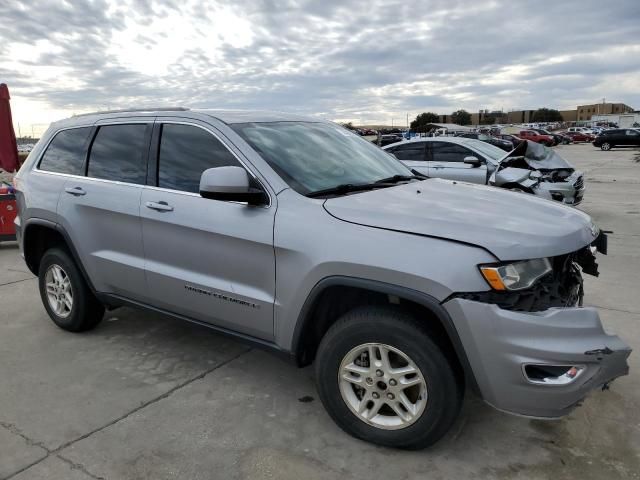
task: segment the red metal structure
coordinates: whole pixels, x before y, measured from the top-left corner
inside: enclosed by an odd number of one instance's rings
[[[7,85],[3,83],[0,86],[0,168],[8,172],[15,172],[19,167],[17,144],[15,134],[13,127],[11,111],[9,102],[10,97]],[[13,190],[11,186],[0,183],[0,241],[8,241],[15,240],[15,229],[14,222],[17,212],[17,207]]]
[[[9,103],[10,97],[8,87],[3,82],[0,86],[0,168],[6,171],[11,172],[16,171],[19,167],[17,145],[15,134],[13,127],[10,104]]]

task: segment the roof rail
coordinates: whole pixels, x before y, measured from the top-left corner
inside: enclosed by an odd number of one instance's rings
[[[161,111],[165,112],[176,111],[187,111],[191,109],[184,107],[149,107],[147,108],[137,108],[125,109],[107,110],[91,112],[80,114],[74,114],[73,117],[77,117],[93,115],[100,114],[119,113],[140,112],[150,112]]]

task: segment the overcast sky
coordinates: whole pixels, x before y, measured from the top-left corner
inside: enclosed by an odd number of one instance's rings
[[[507,110],[547,106],[564,109],[601,100],[623,102],[640,109],[640,0],[458,1],[237,0],[231,1],[152,0],[32,1],[1,0],[0,5],[0,81],[9,84],[15,120],[27,134],[33,125],[37,135],[50,121],[84,111],[132,106],[183,105],[194,107],[270,109],[305,113],[343,121],[403,124],[420,112],[450,113],[461,107],[473,112],[483,108]]]

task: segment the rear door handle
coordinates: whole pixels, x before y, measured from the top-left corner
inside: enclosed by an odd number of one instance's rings
[[[173,211],[173,207],[169,205],[165,202],[163,201],[159,201],[161,202],[147,202],[145,203],[146,207],[154,210],[161,211]]]
[[[65,192],[75,196],[81,196],[86,195],[86,191],[80,187],[65,187]]]

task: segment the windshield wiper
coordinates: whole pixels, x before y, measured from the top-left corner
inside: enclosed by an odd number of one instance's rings
[[[329,188],[316,191],[306,194],[306,196],[311,198],[320,197],[327,195],[341,195],[353,192],[356,192],[370,190],[378,188],[383,188],[391,185],[387,185],[378,183],[369,183],[367,184],[341,184],[334,187]]]
[[[398,183],[403,181],[407,181],[415,179],[420,180],[426,179],[427,177],[420,174],[412,169],[412,173],[418,173],[414,175],[395,175],[391,177],[381,179],[374,182],[377,184],[389,184]]]

